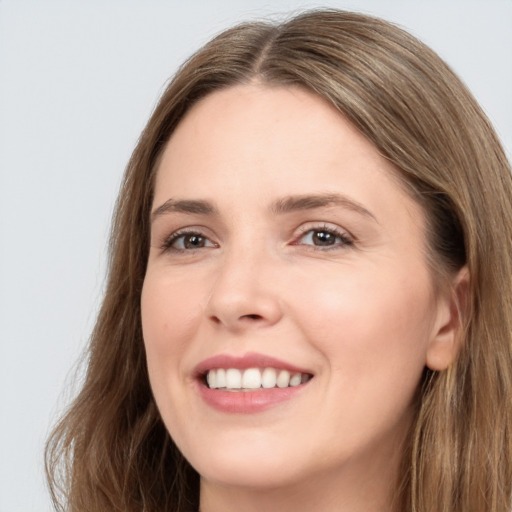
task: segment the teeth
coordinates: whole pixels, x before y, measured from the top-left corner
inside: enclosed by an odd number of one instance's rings
[[[261,374],[258,368],[252,368],[244,371],[242,381],[242,387],[246,389],[257,389],[261,387]]]
[[[242,375],[240,370],[236,369],[226,369],[226,387],[230,389],[238,389],[242,388]]]
[[[272,388],[276,386],[277,378],[276,374],[276,370],[272,368],[266,368],[263,370],[262,377],[262,387],[265,388]]]
[[[286,370],[279,370],[268,367],[263,369],[257,368],[251,368],[244,370],[232,368],[227,369],[221,368],[209,370],[206,375],[206,380],[209,388],[215,389],[238,390],[254,390],[262,388],[267,389],[273,388],[277,386],[279,388],[294,387],[306,382],[312,377],[308,374],[303,374],[298,372],[292,373]]]
[[[213,371],[209,371],[207,375],[207,382],[209,387],[211,388],[215,388],[217,387],[216,382],[216,376],[217,372]]]
[[[226,387],[226,373],[225,369],[220,368],[218,369],[217,369],[215,373],[216,373],[215,387],[220,388]]]
[[[288,387],[290,382],[290,374],[291,373],[286,370],[281,370],[277,378],[277,387],[282,388]]]
[[[294,373],[293,375],[292,373],[290,380],[290,384],[289,382],[290,387],[294,387],[300,385],[302,382],[302,377],[301,373]]]

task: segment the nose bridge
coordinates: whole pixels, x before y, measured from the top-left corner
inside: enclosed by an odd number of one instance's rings
[[[277,291],[276,281],[271,277],[275,275],[273,271],[277,264],[276,258],[261,241],[257,243],[252,236],[251,241],[247,243],[234,244],[226,248],[217,268],[207,309],[209,317],[215,322],[221,324],[230,329],[239,329],[244,326],[255,325],[270,325],[276,323],[281,316],[280,300]]]

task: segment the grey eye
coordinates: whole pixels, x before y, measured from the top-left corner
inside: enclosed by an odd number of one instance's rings
[[[311,245],[319,247],[328,247],[338,245],[345,245],[351,243],[349,239],[345,236],[326,229],[312,229],[306,233],[301,237],[300,242],[305,245]]]
[[[185,233],[175,237],[169,245],[173,248],[179,250],[189,250],[198,249],[206,247],[213,247],[214,245],[210,240],[199,233]]]

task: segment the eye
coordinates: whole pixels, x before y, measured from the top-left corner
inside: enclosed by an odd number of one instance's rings
[[[353,245],[353,241],[347,233],[334,228],[322,227],[324,228],[319,228],[309,229],[302,234],[297,243],[297,245],[306,245],[325,248],[333,248]]]
[[[163,247],[166,250],[185,251],[190,250],[194,250],[211,247],[216,247],[216,244],[199,232],[188,231],[188,232],[179,231],[174,233],[164,242]]]

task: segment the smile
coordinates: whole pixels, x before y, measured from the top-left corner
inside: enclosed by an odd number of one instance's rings
[[[314,376],[313,372],[290,363],[267,355],[250,352],[242,355],[220,354],[209,358],[199,363],[193,372],[196,392],[208,406],[222,413],[251,414],[265,411],[285,402],[292,402],[305,392]]]
[[[264,368],[248,368],[244,370],[235,368],[223,368],[211,369],[205,373],[205,383],[211,389],[215,389],[238,392],[256,391],[264,389],[296,387],[309,381],[313,377],[309,374],[300,372],[291,372],[285,369],[279,369],[272,367]]]

